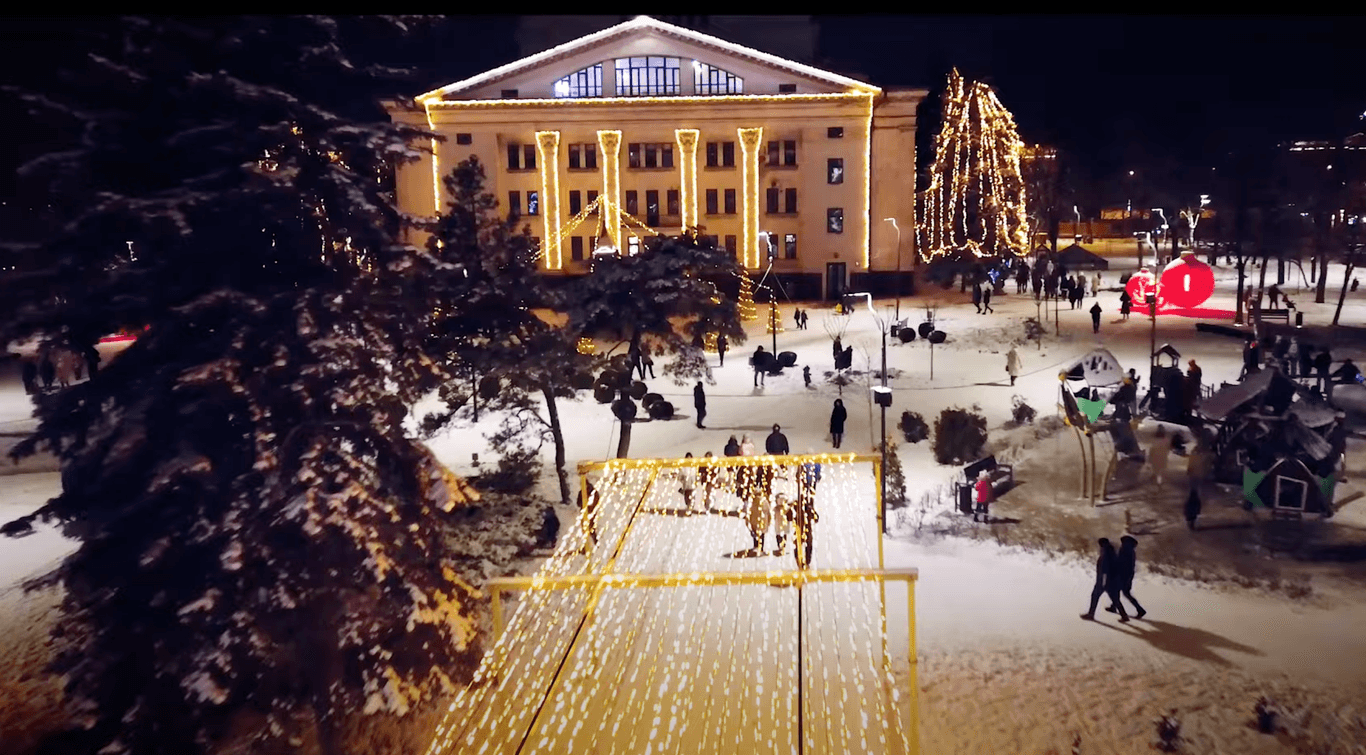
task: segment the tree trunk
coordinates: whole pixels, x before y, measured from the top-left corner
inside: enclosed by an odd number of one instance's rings
[[[628,458],[632,423],[631,421],[624,421],[620,423],[621,425],[621,431],[615,458]]]
[[[1286,262],[1283,256],[1278,255],[1277,285],[1284,285],[1286,273]]]
[[[1322,224],[1315,223],[1315,241],[1317,249],[1318,272],[1315,300],[1316,304],[1326,302],[1327,268],[1327,244],[1322,231]]]
[[[1341,312],[1345,298],[1355,265],[1356,259],[1356,253],[1354,251],[1349,254],[1339,297],[1332,322],[1334,326],[1338,325]]]
[[[1238,275],[1237,283],[1236,304],[1235,324],[1240,324],[1244,323],[1244,297],[1246,273],[1245,269],[1246,265],[1246,260],[1240,247],[1236,261],[1236,267]]]
[[[555,467],[558,480],[562,504],[566,506],[571,505],[571,497],[566,466],[566,453],[565,442],[554,393],[548,388],[542,388],[542,392],[546,402],[549,423],[555,448]]]
[[[470,370],[471,388],[471,397],[473,409],[473,419],[476,424],[479,420],[479,404],[478,377],[476,371]]]

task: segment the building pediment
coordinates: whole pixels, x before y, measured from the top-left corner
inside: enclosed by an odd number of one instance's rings
[[[564,99],[583,97],[756,94],[760,95],[859,92],[877,93],[881,90],[869,84],[651,18],[642,16],[459,82],[420,95],[417,100]]]

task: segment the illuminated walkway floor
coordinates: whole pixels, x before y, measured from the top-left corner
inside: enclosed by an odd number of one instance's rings
[[[458,698],[432,744],[431,753],[901,753],[908,696],[891,683],[889,652],[906,658],[904,625],[895,648],[884,644],[884,587],[877,581],[812,583],[805,586],[743,585],[601,586],[597,583],[522,592],[505,631],[486,656],[472,687]],[[598,484],[601,500],[593,518],[597,537],[594,545],[579,527],[568,533],[537,576],[792,572],[798,569],[790,545],[786,557],[748,553],[753,543],[734,494],[717,491],[707,513],[685,513],[674,468],[609,469]],[[875,479],[872,463],[825,463],[817,494],[812,569],[877,569],[879,560]],[[885,600],[906,602],[906,586],[887,584]],[[796,494],[791,478],[777,487]]]

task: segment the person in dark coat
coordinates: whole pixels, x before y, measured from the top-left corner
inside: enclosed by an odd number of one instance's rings
[[[832,437],[833,444],[836,449],[840,448],[844,431],[845,422],[847,418],[847,412],[843,404],[841,399],[836,399],[834,403],[829,426]]]
[[[31,360],[25,360],[22,367],[22,380],[26,393],[31,395],[38,391],[37,381],[38,369],[37,365]]]
[[[1279,301],[1281,296],[1281,292],[1277,285],[1274,284],[1267,289],[1269,297],[1270,308],[1273,309],[1279,308]]]
[[[1100,538],[1098,542],[1100,550],[1096,568],[1096,578],[1090,600],[1088,611],[1079,617],[1085,620],[1095,620],[1095,610],[1102,594],[1110,594],[1112,602],[1118,604],[1119,600],[1118,591],[1110,584],[1110,576],[1114,569],[1114,563],[1117,554],[1108,538]],[[1127,623],[1129,619],[1122,605],[1117,605],[1121,622]]]
[[[810,366],[808,365],[803,367],[803,376],[805,387],[809,388],[811,385],[811,377]]]
[[[1128,321],[1132,307],[1132,300],[1127,291],[1121,294],[1120,299],[1121,304],[1120,309],[1123,321]]]
[[[765,445],[767,453],[771,455],[788,455],[790,452],[789,444],[786,437],[781,431],[780,425],[774,424],[771,434],[767,437]]]
[[[729,438],[724,448],[723,453],[725,457],[736,457],[740,455],[740,445],[736,437],[732,434]]]
[[[990,312],[994,312],[994,309],[990,306],[990,302],[992,294],[992,286],[989,284],[982,289],[982,313]]]
[[[1188,415],[1193,413],[1195,406],[1199,403],[1202,387],[1202,371],[1194,359],[1189,359],[1184,390],[1185,408]]]
[[[1303,343],[1300,348],[1299,359],[1299,376],[1302,378],[1308,378],[1312,375],[1312,371],[1316,347],[1308,343]]]
[[[1334,383],[1349,384],[1355,383],[1361,374],[1360,370],[1356,366],[1351,359],[1346,359],[1339,368],[1332,373],[1332,378],[1328,383],[1327,398],[1331,400],[1333,392],[1333,387]]]
[[[43,385],[44,390],[50,389],[56,377],[56,369],[49,353],[44,353],[39,368],[39,372]]]
[[[1114,587],[1114,603],[1106,608],[1106,612],[1117,613],[1123,608],[1119,604],[1120,594],[1129,601],[1135,609],[1135,618],[1141,619],[1146,615],[1146,611],[1131,595],[1132,584],[1136,571],[1136,552],[1137,540],[1128,534],[1121,537],[1121,546],[1113,562],[1113,568],[1106,582]]]
[[[833,340],[832,351],[834,360],[838,363],[843,349],[841,340],[838,336]]]
[[[1102,313],[1102,309],[1099,303],[1094,303],[1090,311],[1093,327],[1093,333],[1098,333]]]
[[[653,360],[647,348],[642,347],[641,357],[642,361],[642,369],[641,374],[642,380],[645,379],[645,372],[648,368],[650,379],[655,379],[655,375],[653,369]]]
[[[1332,363],[1331,353],[1326,348],[1315,357],[1314,364],[1315,371],[1318,379],[1318,384],[1319,390],[1327,396],[1329,392],[1328,384],[1330,380],[1330,375],[1329,371]]]
[[[1184,506],[1184,515],[1190,530],[1195,531],[1195,523],[1202,510],[1202,505],[1198,485],[1191,485],[1189,494]]]
[[[766,353],[762,345],[758,345],[750,361],[754,371],[754,386],[758,387],[763,383],[766,372],[764,368],[766,361],[765,357]]]
[[[697,414],[696,426],[700,429],[705,429],[703,424],[706,414],[706,398],[702,381],[697,381],[694,390],[694,403]]]
[[[728,347],[728,340],[725,334],[723,333],[718,335],[717,342],[717,349],[720,360],[719,365],[724,366],[724,357]]]
[[[983,314],[982,305],[983,293],[982,288],[980,285],[974,283],[973,287],[972,300],[978,314]]]

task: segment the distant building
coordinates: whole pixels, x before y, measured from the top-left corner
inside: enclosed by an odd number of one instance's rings
[[[487,189],[499,199],[503,211],[521,217],[540,240],[544,270],[550,274],[584,274],[598,246],[631,255],[658,234],[674,235],[695,227],[710,243],[729,249],[752,272],[765,269],[774,255],[773,271],[798,284],[800,295],[834,297],[847,290],[888,289],[886,281],[915,263],[915,114],[926,89],[888,90],[715,36],[643,16],[601,30],[602,18],[556,17],[564,20],[528,19],[518,35],[524,49],[540,48],[571,32],[574,38],[512,63],[415,97],[416,107],[389,103],[392,119],[434,129],[446,137],[433,158],[400,169],[397,188],[400,207],[411,214],[432,216],[444,202],[440,178],[460,161],[475,154],[487,168]],[[806,50],[814,44],[814,26],[793,21],[802,32],[787,43]],[[721,16],[706,18],[705,28],[759,29]]]

